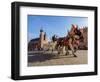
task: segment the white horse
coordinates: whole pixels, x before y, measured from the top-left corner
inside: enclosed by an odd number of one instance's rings
[[[55,42],[51,41],[49,44],[49,49],[48,50],[52,51],[52,54],[55,49],[56,49],[57,41],[53,41]]]

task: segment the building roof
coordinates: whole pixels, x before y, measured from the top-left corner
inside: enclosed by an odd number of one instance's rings
[[[39,41],[40,38],[36,38],[31,40],[30,41],[30,42]]]
[[[28,44],[29,45],[36,43],[38,43],[40,38],[36,38],[31,40],[30,40]]]

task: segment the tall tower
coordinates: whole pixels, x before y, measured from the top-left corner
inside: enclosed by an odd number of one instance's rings
[[[48,39],[47,38],[46,35],[46,31],[44,35],[44,40]]]
[[[43,48],[44,36],[44,34],[43,29],[40,29],[40,47]]]

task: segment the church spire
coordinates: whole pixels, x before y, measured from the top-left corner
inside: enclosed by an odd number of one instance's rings
[[[41,26],[40,32],[43,32],[43,28]]]

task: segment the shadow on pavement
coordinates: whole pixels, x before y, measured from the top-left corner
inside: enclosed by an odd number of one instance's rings
[[[52,54],[37,54],[33,55],[30,55],[32,56],[28,55],[28,62],[38,62],[36,61],[41,62],[47,60],[49,60],[53,58],[54,57],[56,56]]]
[[[28,62],[40,62],[53,59],[68,58],[72,58],[74,56],[70,56],[62,55],[55,54],[51,53],[53,54],[34,54],[28,55]]]

